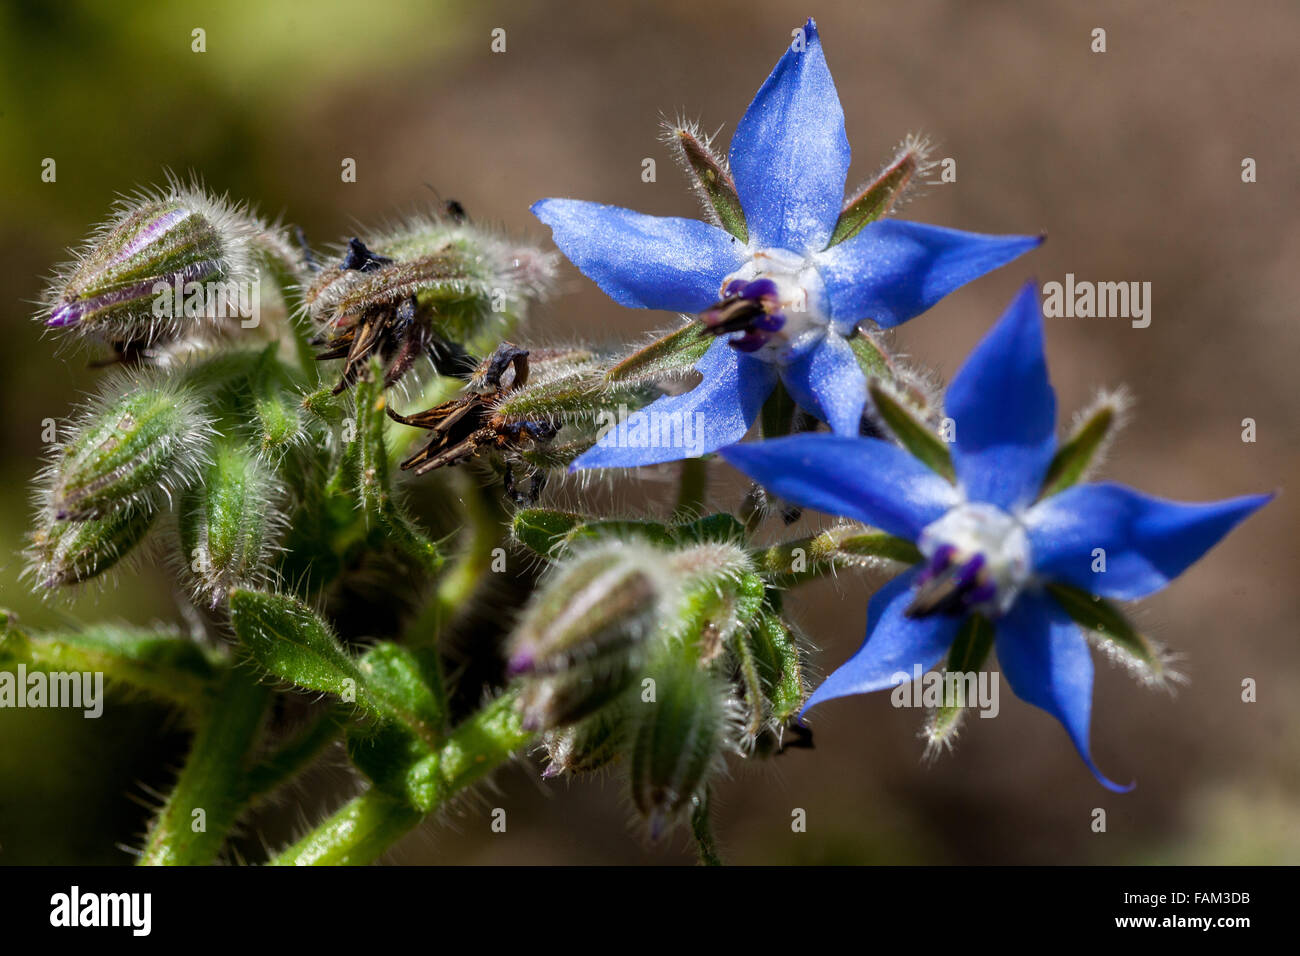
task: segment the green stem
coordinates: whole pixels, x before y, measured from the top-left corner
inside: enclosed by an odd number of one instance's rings
[[[416,826],[424,816],[447,804],[449,800],[493,771],[533,739],[533,734],[522,729],[514,692],[508,691],[490,702],[458,726],[439,749],[418,761],[407,770],[406,801],[372,790],[358,796],[293,845],[271,860],[271,865],[329,865],[369,863],[381,856],[393,843]]]
[[[674,517],[682,519],[693,519],[703,514],[708,484],[708,463],[702,458],[687,458],[682,460],[678,495],[674,511]]]
[[[374,790],[369,790],[354,798],[302,839],[271,860],[271,865],[364,865],[375,861],[399,839],[420,823],[424,814],[401,801]]]
[[[691,816],[692,833],[696,843],[700,864],[706,866],[722,866],[723,862],[718,850],[712,828],[710,813],[710,796],[706,793],[699,801]]]
[[[200,722],[187,762],[170,796],[151,825],[143,854],[138,862],[142,865],[205,865],[215,861],[232,826],[245,805],[247,762],[259,734],[271,691],[258,683],[247,669],[233,668],[222,678]]]
[[[491,569],[494,551],[502,545],[507,525],[505,514],[499,501],[490,488],[485,488],[470,479],[461,481],[460,501],[469,527],[469,540],[439,582],[432,598],[409,632],[414,641],[424,644],[433,643],[443,628],[473,596],[483,578]]]
[[[342,730],[339,715],[332,709],[317,718],[296,736],[287,741],[277,750],[252,769],[247,776],[245,790],[247,800],[254,801],[267,796],[307,768],[329,744],[338,739]]]

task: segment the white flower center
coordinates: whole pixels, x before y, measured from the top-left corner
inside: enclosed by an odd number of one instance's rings
[[[1032,572],[1031,550],[1027,532],[1019,520],[998,508],[984,503],[966,503],[952,509],[923,529],[917,545],[929,561],[922,573],[921,591],[930,582],[946,578],[950,586],[944,594],[949,614],[958,610],[984,610],[999,616],[1009,610],[1030,579]]]
[[[747,283],[760,279],[770,279],[776,286],[779,312],[785,319],[779,331],[770,333],[764,345],[749,354],[769,362],[782,363],[803,353],[821,341],[827,332],[828,322],[822,309],[823,283],[820,275],[809,258],[786,249],[758,249],[741,268],[724,279],[719,287],[719,299],[725,298],[733,282]]]

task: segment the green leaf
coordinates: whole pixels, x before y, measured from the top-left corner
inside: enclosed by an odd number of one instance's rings
[[[384,709],[397,717],[427,744],[441,738],[449,721],[449,709],[444,687],[440,685],[437,670],[421,655],[436,654],[436,648],[424,648],[417,652],[392,642],[379,642],[368,649],[360,658],[359,667],[365,677],[369,692],[382,702]]]
[[[552,557],[571,531],[587,519],[578,513],[539,508],[523,508],[516,513],[512,521],[512,532],[516,540],[535,553],[544,557]]]
[[[1155,680],[1165,677],[1165,663],[1156,647],[1130,623],[1119,606],[1106,599],[1068,585],[1053,582],[1046,585],[1050,594],[1077,624],[1091,632]]]
[[[410,652],[389,644],[357,660],[347,653],[326,623],[304,604],[288,596],[237,588],[230,593],[231,624],[250,656],[268,672],[299,687],[335,695],[375,718],[401,723],[428,748],[440,741],[445,712],[439,696],[423,681],[422,667]]]
[[[933,470],[950,481],[955,481],[955,474],[949,449],[943,441],[885,388],[873,380],[867,388],[877,413],[905,449]]]
[[[103,625],[93,625],[77,631],[43,632],[28,634],[7,625],[0,633],[0,663],[21,663],[46,671],[102,672],[107,680],[190,709],[200,707],[221,663],[216,655],[208,655],[191,639],[174,630],[159,630]]]
[[[232,591],[229,600],[232,626],[243,647],[260,666],[272,675],[302,688],[333,694],[366,710],[378,711],[363,691],[364,679],[356,663],[339,642],[328,625],[314,611],[298,600],[285,595],[239,588]]]
[[[610,383],[642,383],[676,375],[684,375],[690,372],[696,363],[716,340],[700,323],[691,322],[636,351],[616,364],[605,373],[605,380]]]

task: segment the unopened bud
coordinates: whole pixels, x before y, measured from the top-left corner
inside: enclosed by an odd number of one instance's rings
[[[735,749],[735,707],[725,684],[677,646],[666,647],[648,671],[655,687],[654,699],[638,704],[636,736],[632,749],[630,780],[633,802],[650,827],[651,838],[659,838],[667,828],[693,809],[695,799],[701,795],[710,777],[722,766],[726,752]]]
[[[553,778],[566,772],[577,773],[591,772],[605,767],[620,755],[628,740],[629,720],[627,706],[617,704],[603,708],[587,718],[571,726],[544,734],[543,740],[550,762],[541,775],[545,778]]]
[[[263,585],[271,575],[268,562],[285,520],[275,506],[282,492],[272,472],[254,452],[239,446],[224,445],[217,448],[199,483],[183,497],[179,522],[183,554],[194,575],[198,591],[217,605],[233,588]]]
[[[629,686],[642,655],[644,642],[655,630],[672,598],[673,582],[661,569],[662,556],[641,543],[607,541],[562,564],[553,578],[540,588],[511,641],[508,666],[512,675],[524,677],[521,704],[526,728],[547,730],[567,725],[592,713],[618,696]]]
[[[122,201],[112,220],[91,236],[74,261],[50,284],[42,317],[48,327],[65,328],[106,341],[150,343],[173,334],[195,319],[185,305],[195,294],[195,283],[248,283],[256,276],[256,249],[262,236],[273,231],[241,208],[173,179],[165,190]]]
[[[49,509],[55,519],[77,521],[105,517],[133,503],[155,510],[175,493],[189,486],[206,459],[212,428],[198,397],[184,388],[148,379],[131,384],[124,393],[115,393],[112,387],[91,405],[75,428],[75,434],[44,473],[50,483]]]
[[[45,519],[31,536],[27,573],[41,587],[52,588],[85,582],[106,571],[139,545],[149,530],[156,513],[148,506],[128,506],[104,518],[73,522]]]

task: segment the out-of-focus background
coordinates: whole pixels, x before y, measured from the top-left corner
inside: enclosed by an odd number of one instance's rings
[[[1207,499],[1290,486],[1299,472],[1300,251],[1299,7],[1294,2],[1041,4],[827,0],[797,5],[759,0],[462,4],[424,0],[142,4],[13,0],[0,7],[1,348],[0,353],[0,600],[33,628],[108,616],[141,623],[178,618],[169,579],[152,567],[68,604],[41,604],[17,581],[29,482],[40,461],[40,420],[63,415],[97,380],[76,352],[57,356],[30,316],[45,275],[106,211],[115,195],[187,170],[328,242],[438,194],[459,199],[477,221],[549,242],[527,207],[541,196],[575,196],[671,215],[696,215],[695,201],[657,138],[659,118],[683,113],[728,136],[803,17],[816,15],[855,151],[850,186],[874,173],[906,132],[926,131],[957,164],[957,182],[934,186],[900,211],[903,217],[985,232],[1048,232],[1044,248],[959,292],[896,334],[896,345],[947,378],[1028,276],[1153,283],[1152,325],[1141,330],[1120,319],[1050,319],[1048,353],[1063,413],[1086,403],[1098,386],[1130,385],[1137,414],[1114,451],[1107,475],[1169,498]],[[743,863],[1300,863],[1300,632],[1299,489],[1291,489],[1139,612],[1143,627],[1178,651],[1190,682],[1174,698],[1136,686],[1122,670],[1099,662],[1093,722],[1094,753],[1106,773],[1139,788],[1116,797],[1094,783],[1054,720],[1005,694],[999,719],[969,722],[954,753],[923,766],[918,712],[892,709],[886,694],[833,702],[815,714],[816,749],[734,769],[716,799],[721,841],[730,860]],[[186,737],[160,710],[117,701],[98,722],[63,711],[0,711],[0,862],[122,862],[146,819],[147,788],[166,785]],[[544,786],[523,760],[456,813],[408,838],[390,858],[407,863],[682,863],[694,858],[684,838],[649,847],[634,827],[617,778]],[[578,338],[609,347],[671,324],[672,316],[620,309],[566,265],[563,294],[540,311],[526,338],[537,344]],[[847,574],[792,599],[824,674],[861,642],[869,581]],[[282,838],[283,828],[338,801],[342,771],[319,773],[249,840]],[[654,479],[615,492],[629,507],[664,493]],[[491,833],[486,807],[508,809],[508,833]],[[342,158],[356,159],[357,183],[340,182]],[[1242,702],[1242,679],[1258,681],[1258,702]],[[40,181],[44,158],[57,160],[57,182]],[[1257,161],[1257,183],[1241,182],[1244,158]],[[793,809],[806,810],[807,833],[791,832]],[[206,53],[191,52],[193,29],[206,30]],[[642,182],[643,158],[657,160],[656,182]],[[1258,441],[1242,443],[1244,418],[1256,420]],[[491,52],[493,29],[506,30],[506,52]],[[1096,27],[1106,30],[1106,53],[1091,52]],[[1107,810],[1106,833],[1091,829],[1096,807]]]

